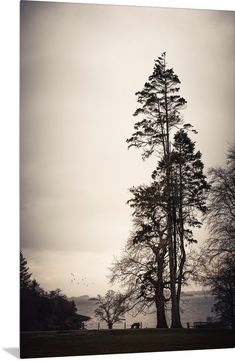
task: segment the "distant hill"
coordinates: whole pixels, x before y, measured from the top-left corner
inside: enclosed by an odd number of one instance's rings
[[[76,303],[77,302],[85,302],[89,300],[90,298],[91,297],[87,295],[84,295],[80,296],[76,296],[78,297],[74,296],[69,298],[69,300],[72,300]]]
[[[87,295],[81,295],[83,296],[79,296],[75,297],[75,296],[69,298],[69,300],[73,300],[75,303],[78,302],[96,301],[99,299],[96,297],[91,297]]]
[[[210,296],[211,294],[207,291],[208,292],[201,290],[197,290],[199,291],[186,291],[181,293],[182,296],[185,297],[200,296]]]

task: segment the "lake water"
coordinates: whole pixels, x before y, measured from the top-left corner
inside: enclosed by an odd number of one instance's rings
[[[181,304],[181,320],[183,327],[187,327],[187,323],[188,321],[192,327],[193,322],[206,322],[208,317],[213,317],[213,313],[211,311],[213,304],[214,299],[213,296],[196,295],[194,296],[190,296],[182,297]],[[98,321],[94,315],[94,311],[97,307],[96,300],[82,300],[76,299],[75,301],[79,314],[90,316],[91,320],[86,323],[86,329],[98,329]],[[156,313],[154,307],[153,307],[148,314],[144,315],[139,314],[138,316],[134,317],[128,314],[125,315],[126,325],[127,328],[130,328],[131,324],[135,322],[142,322],[142,328],[152,328],[156,327]],[[113,328],[119,329],[124,327],[124,321],[118,324],[114,324]],[[168,326],[170,326],[170,313],[171,312],[167,311],[167,316]],[[100,328],[107,328],[106,322],[100,322]]]

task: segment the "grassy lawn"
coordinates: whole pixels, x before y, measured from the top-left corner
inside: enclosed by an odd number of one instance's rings
[[[21,333],[21,358],[31,357],[66,356],[119,353],[162,351],[187,350],[199,349],[222,348],[235,347],[235,333],[231,330],[207,329],[209,330],[191,329],[171,329],[167,330],[157,329],[138,329],[136,330],[119,330],[83,331],[43,332],[29,332]]]

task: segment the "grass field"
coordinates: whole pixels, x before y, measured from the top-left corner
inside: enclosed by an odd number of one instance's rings
[[[22,358],[33,357],[64,356],[87,355],[117,353],[143,352],[185,350],[219,348],[230,348],[235,346],[235,332],[231,330],[207,329],[202,330],[198,329],[171,329],[167,330],[159,329],[141,329],[131,330],[125,330],[75,331],[27,332],[21,333],[21,348],[20,353]]]

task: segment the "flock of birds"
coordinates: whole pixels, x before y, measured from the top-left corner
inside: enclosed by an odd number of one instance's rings
[[[80,284],[86,287],[91,286],[89,285],[94,285],[94,282],[89,283],[86,277],[82,278],[79,281],[79,279],[75,277],[74,273],[70,273],[71,278],[70,281],[72,284],[76,284],[78,285]]]

